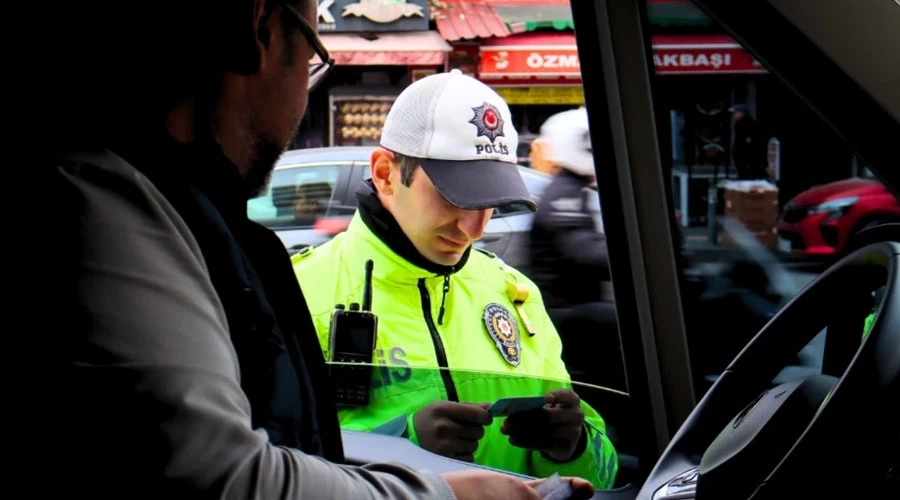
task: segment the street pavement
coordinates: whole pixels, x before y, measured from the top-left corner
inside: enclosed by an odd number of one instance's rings
[[[727,253],[735,251],[719,243],[711,244],[708,240],[707,227],[690,227],[682,229],[682,237],[683,251],[692,256],[692,261],[721,262],[727,259]],[[820,262],[799,260],[795,258],[789,258],[775,249],[770,249],[772,255],[776,257],[786,269],[790,277],[799,289],[805,286],[818,276],[824,271],[825,265]]]

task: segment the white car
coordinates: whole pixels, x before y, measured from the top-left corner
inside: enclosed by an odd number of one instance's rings
[[[370,176],[369,159],[374,147],[328,147],[287,151],[281,157],[275,169],[267,192],[248,201],[248,214],[250,218],[274,230],[291,253],[326,242],[346,226],[358,206],[354,192],[359,183]],[[489,222],[483,237],[476,245],[495,254],[515,268],[527,265],[527,236],[534,215],[523,204],[498,208]],[[529,190],[537,200],[552,178],[544,173],[520,166],[520,172]]]

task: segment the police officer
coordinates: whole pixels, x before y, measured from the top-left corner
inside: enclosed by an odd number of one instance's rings
[[[336,304],[362,298],[365,262],[373,259],[373,311],[379,318],[372,397],[368,406],[341,410],[339,419],[344,429],[398,433],[434,453],[543,478],[556,472],[588,479],[599,489],[613,486],[618,464],[616,452],[606,434],[604,419],[572,390],[570,378],[561,359],[561,341],[547,314],[537,287],[527,278],[489,253],[473,249],[473,243],[481,237],[495,207],[518,202],[534,208],[534,202],[516,168],[517,137],[506,102],[486,85],[455,70],[416,81],[399,95],[385,120],[380,146],[370,157],[371,178],[358,187],[359,208],[346,231],[324,245],[293,257],[295,272],[304,291],[326,356],[329,357],[329,322]],[[486,407],[503,397],[545,396],[544,408],[494,420]]]
[[[541,290],[552,317],[564,340],[565,349],[564,356],[571,370],[590,370],[592,382],[624,389],[624,366],[621,360],[614,304],[612,298],[605,236],[599,223],[599,208],[591,209],[599,194],[591,187],[596,181],[587,113],[584,108],[561,112],[548,118],[542,126],[540,138],[544,145],[544,157],[550,163],[561,169],[542,194],[529,237],[529,253],[533,279]],[[596,352],[603,352],[602,360],[597,358]]]
[[[546,159],[544,149],[546,148],[544,139],[537,138],[530,143],[530,148],[529,157],[531,162],[530,166],[535,170],[550,175],[556,175],[559,171],[559,167]]]

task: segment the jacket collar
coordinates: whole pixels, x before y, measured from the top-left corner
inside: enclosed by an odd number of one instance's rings
[[[224,153],[219,145],[210,137],[191,144],[180,143],[164,132],[147,132],[140,141],[119,142],[113,144],[112,149],[144,174],[153,182],[181,192],[186,189],[200,191],[211,201],[229,225],[247,220],[246,205],[249,195],[245,182],[237,167]]]
[[[459,263],[454,266],[447,266],[434,263],[423,256],[406,236],[393,215],[381,204],[371,179],[361,182],[355,193],[359,201],[359,209],[348,231],[352,228],[354,221],[358,227],[357,231],[365,230],[369,237],[377,242],[381,253],[387,254],[411,274],[421,277],[449,276],[457,272],[464,267],[468,260],[471,250],[471,246],[465,251]]]

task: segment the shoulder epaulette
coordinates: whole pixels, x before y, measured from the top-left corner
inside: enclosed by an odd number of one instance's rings
[[[509,266],[496,254],[483,248],[473,247],[474,249],[496,261],[503,268],[508,268]]]
[[[491,258],[500,260],[499,259],[499,257],[494,253],[485,249],[477,247],[473,247],[474,249],[475,250],[480,252],[490,257]]]
[[[291,261],[295,263],[299,262],[308,257],[312,255],[314,247],[311,245],[309,245],[304,247],[297,251],[292,252],[289,250]]]

